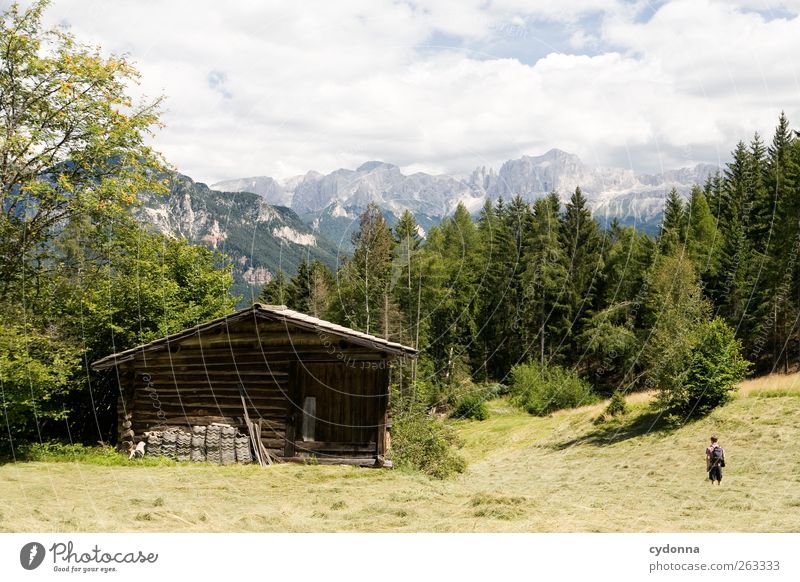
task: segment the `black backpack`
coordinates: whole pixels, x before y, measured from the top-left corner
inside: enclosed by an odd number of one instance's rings
[[[712,449],[711,454],[711,458],[712,466],[718,466],[725,467],[724,455],[724,451],[721,446],[717,446]]]

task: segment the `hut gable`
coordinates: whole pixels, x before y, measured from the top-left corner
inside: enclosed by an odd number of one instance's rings
[[[92,368],[99,370],[117,367],[120,389],[118,408],[120,442],[128,447],[145,438],[145,433],[164,430],[193,432],[192,447],[205,427],[223,424],[248,433],[247,417],[258,425],[262,443],[273,458],[294,460],[315,456],[319,462],[380,463],[386,446],[390,361],[417,357],[415,349],[278,306],[256,304],[251,307],[94,362]]]
[[[226,330],[235,331],[236,324],[243,321],[247,322],[260,320],[284,323],[286,332],[303,330],[315,332],[322,339],[325,334],[390,355],[408,357],[416,357],[416,350],[398,343],[361,332],[289,309],[285,306],[268,305],[256,303],[252,307],[167,336],[137,347],[105,357],[92,363],[91,367],[96,370],[110,368],[134,359],[137,355],[159,350],[178,344],[183,340],[215,330],[220,334]]]

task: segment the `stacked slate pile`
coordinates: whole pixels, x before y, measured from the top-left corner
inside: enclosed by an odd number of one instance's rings
[[[222,426],[221,430],[220,451],[221,463],[225,465],[233,464],[236,462],[235,451],[235,441],[234,441],[237,430],[231,426]]]
[[[180,431],[177,432],[176,449],[176,459],[179,461],[190,461],[190,456],[192,434],[190,432]]]
[[[216,464],[253,463],[253,456],[250,439],[246,434],[242,434],[233,426],[214,424],[209,426],[192,426],[190,430],[174,427],[168,428],[162,431],[151,431],[144,434],[146,445],[146,456],[162,456],[179,461],[205,461]]]
[[[237,435],[234,440],[235,446],[235,455],[238,463],[245,464],[253,462],[253,458],[251,453],[250,438],[245,435]]]
[[[146,449],[146,454],[153,456],[161,456],[162,433],[157,431],[153,431],[155,432],[150,432],[145,435],[147,440]]]
[[[190,461],[205,461],[206,457],[206,450],[205,446],[206,430],[206,426],[192,426]]]
[[[177,430],[167,430],[162,433],[161,451],[161,455],[174,460],[176,457]]]
[[[206,460],[211,463],[218,464],[222,463],[220,447],[221,445],[221,426],[217,425],[210,425],[206,431]]]

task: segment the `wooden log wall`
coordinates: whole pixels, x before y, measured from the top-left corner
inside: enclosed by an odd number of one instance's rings
[[[132,425],[133,411],[129,404],[133,401],[135,381],[135,375],[132,369],[122,369],[119,374],[120,392],[117,402],[118,449],[122,451],[129,452],[135,445],[135,435]]]
[[[160,350],[143,353],[124,365],[125,389],[121,391],[120,414],[120,435],[123,430],[132,431],[138,440],[148,430],[170,426],[187,427],[222,422],[244,429],[244,414],[239,393],[239,384],[244,387],[249,415],[252,421],[262,420],[262,441],[272,456],[281,457],[288,451],[294,457],[294,447],[287,447],[287,433],[292,444],[300,434],[299,422],[302,418],[302,396],[291,383],[298,367],[324,362],[339,369],[386,366],[385,355],[372,349],[342,342],[336,337],[298,329],[287,329],[286,324],[247,321],[211,330],[184,339]],[[379,447],[378,430],[372,427],[369,442],[344,448],[339,444],[313,443],[305,453],[330,454],[375,455]],[[383,419],[383,413],[362,412],[372,425]],[[331,375],[347,385],[348,379],[340,373]],[[383,402],[379,399],[374,399],[376,406]]]

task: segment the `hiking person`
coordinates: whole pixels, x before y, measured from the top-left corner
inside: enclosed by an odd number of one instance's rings
[[[718,444],[718,440],[716,436],[710,436],[710,444],[706,449],[706,462],[708,475],[713,486],[715,480],[719,486],[721,485],[722,473],[722,469],[725,465],[724,449]]]

